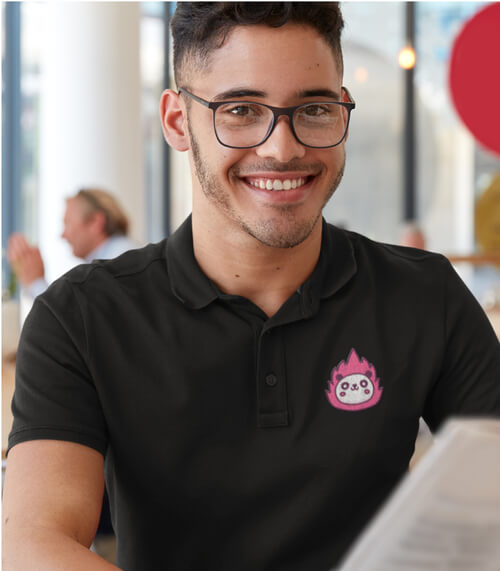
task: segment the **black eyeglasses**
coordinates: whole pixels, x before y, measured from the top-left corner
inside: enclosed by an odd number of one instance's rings
[[[338,146],[344,139],[348,129],[351,111],[355,108],[355,103],[348,90],[344,87],[350,102],[317,101],[290,107],[275,107],[262,103],[251,101],[232,101],[210,102],[195,95],[183,88],[179,88],[179,92],[184,94],[212,110],[214,128],[217,139],[221,145],[231,148],[241,149],[252,148],[263,144],[271,135],[276,125],[278,118],[283,115],[288,117],[291,130],[297,141],[305,146],[315,148],[328,148]]]

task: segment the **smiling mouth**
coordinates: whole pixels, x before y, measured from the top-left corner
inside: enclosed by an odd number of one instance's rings
[[[269,178],[265,177],[251,178],[246,178],[244,179],[246,183],[260,190],[277,191],[293,190],[302,187],[312,180],[313,176],[305,176],[307,177],[289,178]]]

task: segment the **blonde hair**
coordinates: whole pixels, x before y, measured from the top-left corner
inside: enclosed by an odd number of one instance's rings
[[[100,211],[104,213],[106,219],[105,232],[109,237],[116,234],[127,235],[129,227],[129,220],[122,208],[114,196],[104,190],[92,188],[84,188],[79,191],[74,198],[80,199],[85,203],[86,209],[86,217],[91,216],[94,212]]]

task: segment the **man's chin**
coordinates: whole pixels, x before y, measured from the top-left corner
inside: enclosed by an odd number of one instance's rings
[[[250,235],[263,245],[274,248],[286,249],[293,248],[301,244],[310,236],[318,221],[321,215],[321,212],[314,220],[310,220],[298,222],[294,220],[289,220],[285,223],[272,220],[266,220],[251,225],[243,223],[242,228]]]

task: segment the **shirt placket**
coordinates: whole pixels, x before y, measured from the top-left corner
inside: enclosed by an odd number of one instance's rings
[[[268,329],[264,328],[258,339],[257,362],[257,377],[256,381],[257,387],[257,425],[262,428],[267,428],[287,426],[289,422],[289,414],[287,398],[287,382],[285,352],[282,328],[276,327]]]

